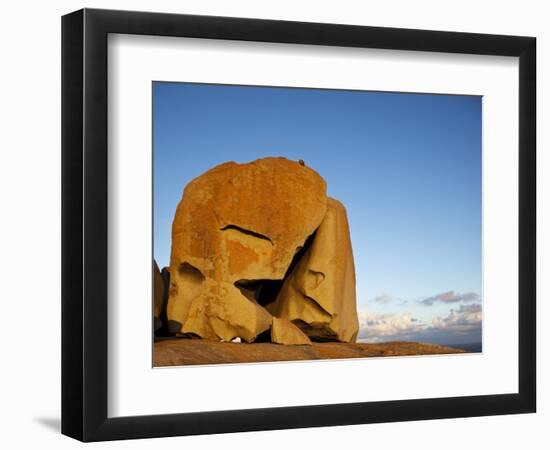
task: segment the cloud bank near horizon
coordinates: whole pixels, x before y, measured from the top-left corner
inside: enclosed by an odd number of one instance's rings
[[[410,312],[389,313],[363,312],[358,313],[360,325],[358,340],[364,342],[410,341],[436,343],[446,345],[474,343],[480,343],[482,336],[482,309],[479,303],[460,304],[457,309],[453,308],[445,315],[435,315],[430,323],[426,323],[417,318]]]

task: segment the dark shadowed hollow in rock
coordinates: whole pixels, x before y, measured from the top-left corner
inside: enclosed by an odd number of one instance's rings
[[[298,247],[296,252],[283,278],[278,280],[239,280],[235,282],[235,286],[237,286],[246,297],[256,302],[262,306],[266,306],[272,303],[276,300],[285,280],[286,280],[310,246],[314,239],[315,233],[307,238],[303,246]]]

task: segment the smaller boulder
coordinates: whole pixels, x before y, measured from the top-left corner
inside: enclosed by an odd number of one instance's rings
[[[153,279],[154,287],[153,291],[154,295],[153,302],[154,329],[155,332],[162,327],[161,314],[163,306],[164,301],[165,291],[164,281],[158,266],[155,260],[153,260]]]
[[[274,343],[288,345],[312,345],[311,341],[308,336],[301,331],[298,327],[291,322],[284,319],[273,317],[273,320],[271,330],[271,341]]]

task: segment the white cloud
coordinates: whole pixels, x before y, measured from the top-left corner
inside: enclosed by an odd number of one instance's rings
[[[460,305],[459,310],[451,309],[451,310],[448,316],[444,317],[436,316],[432,321],[433,327],[437,329],[452,329],[456,331],[467,331],[481,327],[482,316],[481,305],[477,304],[470,304],[466,305]]]
[[[453,291],[449,291],[431,297],[425,298],[419,302],[427,306],[430,306],[437,302],[446,303],[473,302],[480,302],[480,296],[473,292],[463,293],[465,294],[456,293]]]
[[[390,294],[386,293],[382,293],[381,295],[374,298],[373,301],[373,302],[378,303],[385,304],[390,303],[393,297]]]
[[[387,305],[385,304],[396,303],[400,305],[403,305],[407,303],[407,301],[396,297],[391,294],[387,293],[382,293],[382,294],[376,297],[371,300],[372,303],[382,304]]]
[[[402,341],[429,342],[444,344],[452,344],[481,342],[482,311],[480,304],[472,303],[461,306],[457,309],[451,309],[447,316],[435,316],[429,326],[416,318],[409,312],[390,314],[380,314],[365,312],[359,312],[359,318],[360,326],[359,341],[373,342]]]
[[[359,314],[360,329],[359,338],[375,342],[391,340],[406,340],[403,338],[398,337],[420,332],[425,325],[421,323],[418,319],[414,318],[410,312],[406,312],[398,314],[380,314],[363,312]]]

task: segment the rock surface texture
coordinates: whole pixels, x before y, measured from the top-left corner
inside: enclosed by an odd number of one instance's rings
[[[312,360],[376,357],[419,355],[428,355],[465,353],[464,350],[432,344],[409,342],[391,342],[374,344],[360,343],[314,342],[309,346],[301,345],[285,346],[272,343],[262,343],[244,344],[219,342],[197,339],[168,339],[155,342],[155,350],[153,354],[153,363],[154,367],[208,364],[239,363],[249,363],[281,361]]]
[[[166,310],[168,331],[183,336],[229,342],[238,337],[251,343],[259,337],[281,344],[311,345],[310,339],[353,342],[357,333],[354,264],[345,209],[340,203],[326,197],[326,184],[322,177],[309,167],[283,158],[265,158],[245,164],[230,162],[219,165],[190,182],[185,188],[173,222],[168,301]]]
[[[294,324],[284,319],[273,317],[273,321],[271,329],[271,341],[274,343],[290,345],[312,345],[311,341],[306,334],[305,334]]]
[[[354,262],[348,223],[345,207],[338,201],[328,198],[327,211],[310,244],[294,269],[285,280],[276,301],[267,307],[273,315],[296,323],[309,337],[321,341],[355,342],[359,327],[356,308],[355,277]]]

